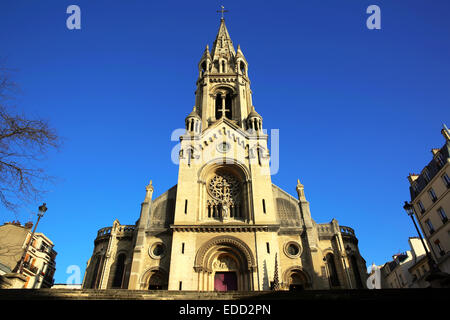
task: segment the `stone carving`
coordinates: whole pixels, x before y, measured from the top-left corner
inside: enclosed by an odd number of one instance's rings
[[[203,270],[207,271],[209,270],[206,264],[206,253],[211,250],[215,247],[219,245],[226,245],[231,246],[239,250],[245,257],[247,264],[245,269],[252,270],[257,267],[256,261],[253,255],[251,250],[246,243],[239,239],[235,237],[229,236],[219,236],[212,239],[205,244],[199,249],[195,259],[194,269],[198,272]]]
[[[236,263],[231,257],[227,256],[219,256],[213,264],[213,268],[216,270],[236,270],[237,268]]]
[[[224,219],[228,219],[229,215],[229,209],[227,203],[224,203],[222,207],[222,218]]]
[[[240,183],[238,179],[232,175],[224,173],[225,174],[216,174],[210,181],[208,186],[208,190],[211,196],[216,199],[221,201],[224,204],[235,204],[238,200],[241,189]]]

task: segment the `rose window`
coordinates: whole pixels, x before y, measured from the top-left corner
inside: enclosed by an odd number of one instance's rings
[[[230,174],[223,174],[221,175],[216,175],[210,180],[209,185],[209,190],[212,197],[216,199],[221,201],[232,202],[236,202],[240,193],[240,184],[238,180],[234,176]]]
[[[225,219],[230,217],[233,218],[237,218],[241,217],[240,199],[241,197],[241,183],[233,174],[224,173],[213,175],[207,186],[208,192],[211,197],[208,201],[208,217],[213,218],[220,218]]]

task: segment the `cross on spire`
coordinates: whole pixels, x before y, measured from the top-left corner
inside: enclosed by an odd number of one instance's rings
[[[222,4],[221,6],[221,10],[216,11],[219,12],[221,12],[221,18],[223,21],[224,17],[224,12],[228,12],[228,10],[224,10],[224,6]]]

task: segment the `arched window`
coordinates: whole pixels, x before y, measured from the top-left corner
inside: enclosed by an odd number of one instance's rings
[[[115,268],[115,270],[112,287],[115,288],[121,288],[122,286],[124,273],[125,267],[125,263],[126,255],[122,253],[118,256]]]
[[[221,65],[222,69],[222,73],[225,73],[226,71],[226,65],[225,60],[222,60]]]
[[[98,255],[94,258],[94,269],[92,273],[91,283],[90,284],[89,288],[96,288],[98,285],[99,280],[100,276],[99,272],[100,270],[101,257],[102,256]]]
[[[338,279],[337,269],[335,263],[334,255],[332,253],[328,253],[326,256],[326,260],[328,267],[331,286],[336,287],[336,286],[340,286],[339,277]]]
[[[230,93],[227,93],[225,100],[225,108],[226,110],[225,115],[228,119],[232,119],[232,97]]]
[[[233,219],[244,219],[246,216],[244,207],[243,186],[241,179],[230,171],[226,170],[221,170],[219,169],[207,179],[207,186],[208,198],[206,202],[206,207],[207,217],[220,220]]]
[[[215,108],[215,115],[216,119],[220,119],[222,116],[222,103],[223,101],[221,92],[216,95]]]
[[[232,94],[229,92],[225,93],[219,93],[216,95],[215,106],[215,117],[218,121],[222,116],[223,110],[225,110],[225,117],[229,119],[232,119]]]
[[[246,75],[246,66],[244,62],[242,61],[240,61],[240,65],[239,63],[241,73],[242,75]]]
[[[202,61],[204,62],[201,64],[201,76],[203,76],[207,69],[207,66],[206,61]]]
[[[351,257],[351,263],[353,271],[355,278],[357,288],[361,289],[363,286],[359,270],[356,258],[353,254]]]

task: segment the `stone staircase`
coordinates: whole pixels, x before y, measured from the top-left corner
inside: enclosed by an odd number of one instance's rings
[[[370,301],[406,301],[429,299],[433,298],[438,300],[444,297],[448,298],[450,293],[449,289],[402,289],[368,290],[324,290],[288,291],[272,291],[242,292],[238,291],[230,292],[208,292],[186,291],[158,291],[138,290],[116,289],[100,290],[90,289],[0,289],[0,300],[184,300],[188,301],[215,300],[285,300],[320,301],[359,301],[363,300]]]
[[[0,290],[0,299],[18,299],[35,300],[33,299],[74,300],[242,300],[260,298],[267,294],[267,292],[206,292],[188,291],[138,290],[116,289],[101,290],[89,289],[9,289],[7,290]]]

